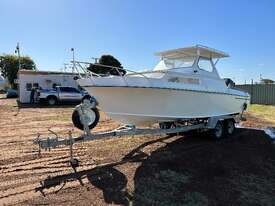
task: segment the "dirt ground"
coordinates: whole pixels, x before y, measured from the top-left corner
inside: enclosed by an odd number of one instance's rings
[[[74,135],[81,133],[73,128],[70,118],[73,108],[71,106],[51,108],[45,107],[30,108],[26,107],[18,108],[15,99],[0,99],[0,205],[106,205],[110,204],[127,205],[275,205],[275,145],[262,131],[253,129],[238,129],[233,137],[215,141],[202,135],[198,136],[187,135],[174,137],[166,136],[149,136],[114,138],[78,144],[74,145],[74,156],[80,159],[80,166],[75,173],[68,163],[69,157],[69,151],[67,147],[56,148],[50,151],[43,151],[39,158],[37,148],[32,142],[39,132],[43,136],[49,134],[48,128],[64,136],[71,129]],[[252,114],[246,114],[247,121],[242,124],[247,127],[262,128],[275,125],[257,118]],[[119,125],[103,115],[97,131],[115,128]]]

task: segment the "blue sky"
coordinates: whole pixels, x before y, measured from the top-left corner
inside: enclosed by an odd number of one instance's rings
[[[225,51],[232,57],[219,61],[218,68],[221,76],[233,78],[237,82],[251,81],[251,77],[258,80],[261,73],[264,78],[275,78],[275,1],[240,1],[207,0],[203,1],[190,0],[42,0],[0,0],[0,17],[1,21],[0,38],[0,53],[13,53],[17,42],[21,44],[23,54],[31,56],[40,70],[59,70],[71,57],[70,47],[75,47],[77,59],[88,60],[92,56],[96,57],[106,53],[112,54],[119,59],[124,66],[136,70],[152,68],[159,59],[152,54],[157,51],[188,46],[196,44],[201,44]]]

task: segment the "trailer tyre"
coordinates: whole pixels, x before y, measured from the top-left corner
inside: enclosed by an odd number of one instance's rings
[[[99,122],[100,116],[99,112],[97,108],[92,108],[92,110],[91,108],[89,112],[93,117],[92,116],[91,121],[88,126],[90,128],[88,129],[93,129],[97,124]],[[72,121],[75,127],[76,127],[81,130],[84,130],[84,126],[81,121],[80,118],[80,116],[77,110],[74,110],[72,114]]]
[[[224,134],[224,126],[222,122],[223,121],[218,121],[214,129],[212,130],[211,131],[211,135],[214,139],[218,139],[217,140],[222,138]]]
[[[226,121],[225,122],[225,131],[227,136],[230,136],[234,134],[235,130],[235,123],[234,119],[230,119]]]

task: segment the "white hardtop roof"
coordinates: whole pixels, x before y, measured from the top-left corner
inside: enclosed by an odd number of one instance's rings
[[[196,45],[191,47],[181,48],[169,50],[155,53],[155,55],[159,56],[162,58],[178,59],[181,58],[190,57],[199,56],[207,58],[220,58],[229,57],[229,55],[221,51],[204,46],[200,45]]]

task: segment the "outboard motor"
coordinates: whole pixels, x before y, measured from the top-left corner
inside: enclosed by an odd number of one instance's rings
[[[228,78],[223,79],[225,80],[225,83],[228,88],[234,88],[235,87],[235,83],[232,79]]]

